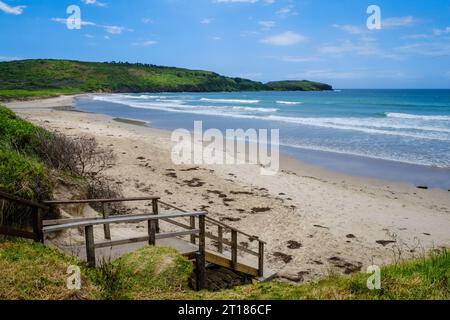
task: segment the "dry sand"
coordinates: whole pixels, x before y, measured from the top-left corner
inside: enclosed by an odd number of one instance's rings
[[[200,209],[207,210],[211,216],[250,234],[254,234],[267,241],[267,263],[269,268],[292,280],[314,280],[335,271],[342,273],[362,271],[371,264],[382,265],[396,261],[400,257],[405,258],[422,254],[426,250],[450,245],[450,193],[442,190],[420,190],[412,186],[349,176],[327,171],[284,156],[281,160],[282,169],[277,176],[262,176],[257,165],[180,167],[172,164],[170,156],[171,145],[169,132],[146,127],[136,123],[124,121],[119,122],[108,116],[68,111],[61,111],[72,105],[72,96],[40,101],[11,103],[7,104],[22,117],[46,128],[73,136],[82,135],[91,135],[97,138],[101,145],[112,147],[117,157],[117,164],[107,171],[108,175],[123,186],[125,196],[158,195],[165,201],[189,210]],[[145,232],[143,226],[124,227],[114,226],[113,237],[122,236],[126,233]]]

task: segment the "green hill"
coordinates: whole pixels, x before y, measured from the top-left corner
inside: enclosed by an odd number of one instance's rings
[[[324,91],[333,90],[332,86],[322,83],[305,80],[297,81],[296,79],[291,81],[282,81],[270,82],[265,85],[271,89],[277,91]]]
[[[62,60],[21,60],[21,61],[0,62],[0,100],[22,99],[51,97],[63,94],[71,94],[89,92],[123,93],[128,92],[207,92],[240,91],[287,90],[287,86],[280,85],[266,84],[245,79],[225,77],[213,72],[143,64],[136,64],[117,62],[86,62]],[[320,84],[309,82],[302,82],[303,90],[320,90]]]

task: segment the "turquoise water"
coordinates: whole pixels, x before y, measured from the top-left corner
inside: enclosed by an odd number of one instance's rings
[[[148,121],[152,126],[165,129],[187,128],[192,129],[194,120],[203,120],[205,128],[231,129],[238,128],[280,128],[280,144],[292,154],[298,156],[301,150],[306,154],[336,154],[354,159],[365,158],[437,168],[450,168],[450,90],[337,90],[333,92],[252,92],[230,93],[202,93],[130,94],[101,95],[80,99],[77,103],[78,107],[83,110]],[[447,179],[440,183],[446,188]],[[447,185],[450,186],[450,174]]]

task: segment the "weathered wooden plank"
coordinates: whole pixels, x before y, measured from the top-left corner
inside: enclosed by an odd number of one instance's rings
[[[113,217],[109,219],[88,220],[76,221],[76,222],[59,225],[49,226],[43,228],[44,232],[47,233],[59,231],[74,228],[89,226],[102,225],[106,223],[114,224],[119,223],[134,223],[146,221],[154,221],[159,219],[164,220],[167,218],[169,219],[194,216],[203,216],[207,214],[204,212],[195,212],[191,213],[180,213],[155,216],[151,215],[139,216],[134,216]]]
[[[60,225],[77,222],[82,222],[87,221],[85,222],[92,221],[96,221],[104,219],[101,217],[88,218],[84,217],[82,218],[75,218],[61,219],[45,220],[43,221],[43,225],[44,227]],[[146,217],[150,215],[151,214],[146,213],[145,214],[125,215],[117,215],[113,216],[116,218],[127,217]]]
[[[34,241],[43,243],[44,241],[44,236],[42,230],[42,218],[41,209],[37,207],[33,207],[32,210],[32,217],[33,231],[35,235],[35,237]]]
[[[0,226],[0,234],[8,236],[22,238],[34,240],[36,239],[36,234],[32,232],[21,230],[16,229],[8,227],[2,226]]]
[[[207,216],[206,220],[210,223],[215,224],[219,226],[223,226],[226,230],[235,231],[239,234],[240,234],[247,237],[252,240],[256,240],[261,241],[263,240],[259,240],[259,237],[251,235],[242,231],[227,225],[215,219],[208,216]],[[264,240],[263,242],[265,243]]]
[[[145,201],[157,199],[161,199],[158,197],[136,197],[132,198],[128,198],[108,199],[97,199],[75,200],[63,200],[47,201],[43,201],[44,204],[53,206],[56,205],[60,205],[81,204],[104,203],[128,202],[141,201]]]
[[[110,224],[104,224],[104,236],[106,240],[111,240],[111,237]],[[102,215],[104,219],[109,219],[109,214],[105,209],[105,203],[102,203]]]
[[[49,208],[43,204],[29,200],[20,198],[20,197],[15,196],[2,191],[0,191],[0,198],[1,198],[14,202],[31,207],[36,207],[44,210],[48,210]]]
[[[196,227],[196,217],[192,216],[190,218],[190,227],[191,229],[195,229]],[[191,235],[190,240],[190,241],[192,244],[196,244],[196,237],[195,234]]]
[[[222,222],[210,217],[211,216],[207,216],[206,219],[207,222],[214,224],[218,226],[222,226],[224,229],[229,230],[234,230],[238,232],[238,233],[247,237],[250,239],[257,240],[264,242],[265,244],[267,243],[261,240],[256,236],[251,235],[239,230],[227,225]],[[159,202],[165,206],[182,212],[187,212],[187,211],[171,204],[164,202],[160,200]]]
[[[172,238],[178,237],[191,235],[200,233],[200,230],[198,229],[192,229],[194,230],[182,231],[176,232],[162,233],[156,235],[156,239],[159,240],[163,239]]]
[[[237,268],[238,260],[238,247],[237,232],[234,230],[232,230],[232,234],[231,255],[231,265],[233,269],[235,269]]]
[[[85,226],[85,232],[86,252],[87,262],[89,267],[94,268],[96,265],[95,249],[94,234],[93,226]]]
[[[158,199],[153,199],[152,201],[152,205],[153,215],[159,215]],[[155,221],[156,233],[160,233],[160,228],[159,221],[157,220]]]
[[[136,238],[119,240],[113,241],[109,241],[96,244],[95,243],[95,247],[96,249],[109,248],[117,246],[142,242],[147,242],[149,239],[148,235],[144,237],[140,237]]]
[[[206,260],[206,234],[205,216],[199,216],[199,251],[197,255],[197,289],[202,291],[205,287]]]
[[[230,259],[221,255],[206,251],[205,257],[207,262],[220,266],[231,269],[233,269],[236,271],[249,275],[253,277],[258,277],[258,269],[241,263],[237,263],[237,265],[234,269],[232,266],[232,263]]]
[[[258,275],[259,277],[263,277],[264,275],[264,248],[265,244],[263,242],[259,242],[259,247],[258,264]]]
[[[149,245],[153,246],[156,245],[156,225],[154,220],[149,220],[148,223],[148,227],[149,241]]]
[[[260,255],[258,253],[247,248],[243,246],[239,245],[237,247],[239,251],[241,251],[257,257]],[[208,232],[206,233],[206,237],[212,240],[220,242],[219,241],[219,237],[217,237],[214,235]],[[231,242],[226,239],[222,239],[222,244],[232,247],[232,242]],[[223,251],[221,252],[218,250],[221,253],[223,253]]]
[[[190,229],[190,226],[186,224],[181,223],[177,221],[170,219],[164,219],[164,221],[165,221],[176,226],[186,229]]]
[[[218,243],[218,251],[219,253],[223,253],[223,246],[224,242],[223,235],[223,228],[222,226],[218,226],[218,235],[217,239]],[[212,234],[210,237],[213,236]]]

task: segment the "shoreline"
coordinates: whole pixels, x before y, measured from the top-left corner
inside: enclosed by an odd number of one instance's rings
[[[74,97],[62,97],[43,100],[9,103],[5,104],[21,116],[41,126],[73,136],[84,134],[92,135],[104,146],[111,146],[118,157],[116,165],[106,172],[109,176],[122,184],[125,194],[158,194],[167,202],[180,205],[187,209],[203,209],[209,211],[212,216],[248,233],[258,235],[268,242],[267,265],[289,279],[302,273],[306,281],[316,280],[328,274],[330,269],[343,273],[363,271],[366,266],[374,264],[384,265],[394,261],[393,252],[398,248],[404,250],[404,257],[414,256],[422,250],[450,245],[450,201],[447,190],[420,190],[413,186],[374,179],[356,177],[334,172],[301,162],[287,155],[281,157],[282,171],[275,177],[260,176],[258,167],[253,165],[237,166],[218,166],[176,167],[170,161],[170,143],[167,131],[128,122],[119,122],[106,115],[56,110],[51,108],[73,106]],[[291,249],[293,242],[300,244],[299,248]],[[383,245],[384,241],[396,241],[391,244]],[[227,195],[225,202],[220,196]],[[118,235],[125,230],[116,230]]]
[[[294,158],[303,164],[314,166],[324,170],[362,178],[374,179],[394,183],[405,184],[427,189],[438,189],[450,191],[450,168],[433,166],[424,164],[379,158],[356,154],[344,153],[336,151],[322,150],[318,149],[280,144],[280,155]],[[84,110],[83,107],[86,99],[79,99],[75,97],[75,108],[82,110],[89,111],[89,104]],[[171,131],[178,128],[159,123],[161,124],[155,128],[162,130]],[[120,113],[115,112],[107,113],[99,113],[120,118]],[[132,118],[128,120],[146,122],[145,120]],[[147,122],[152,128],[156,127],[150,125],[152,121]],[[86,96],[90,98],[91,94]]]

